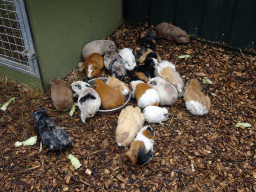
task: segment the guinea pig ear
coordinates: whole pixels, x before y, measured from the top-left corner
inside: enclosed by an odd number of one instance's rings
[[[152,81],[150,81],[150,85],[152,85],[157,86],[157,82],[154,80]]]
[[[122,88],[121,87],[120,84],[117,84],[116,87],[118,89]]]
[[[111,49],[115,49],[115,46],[114,45],[110,45],[109,48]]]
[[[86,80],[85,78],[81,80],[86,83],[88,82],[87,79]]]

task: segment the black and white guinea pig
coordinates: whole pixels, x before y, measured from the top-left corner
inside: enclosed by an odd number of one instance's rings
[[[121,80],[126,76],[126,72],[122,58],[116,51],[112,51],[106,54],[105,53],[104,60],[104,66],[110,71],[112,76],[117,78]]]
[[[128,71],[129,71],[133,70],[136,65],[135,57],[131,49],[129,48],[123,48],[123,49],[119,51],[119,55],[122,57],[125,69]]]
[[[163,108],[155,106],[150,106],[146,107],[143,111],[143,114],[145,118],[145,121],[149,123],[157,123],[162,124],[163,121],[167,121],[167,120],[169,116],[168,109],[165,107]]]
[[[156,47],[157,34],[153,29],[150,29],[146,30],[142,32],[141,31],[140,38],[140,42],[141,46],[146,47],[144,48],[149,48],[154,51]]]
[[[161,60],[160,56],[152,50],[148,48],[142,47],[136,47],[135,50],[135,60],[139,63],[143,63],[146,59],[150,59],[154,58],[157,59],[158,62],[162,61]]]
[[[53,119],[51,119],[47,113],[45,108],[42,108],[32,112],[32,115],[37,133],[39,134],[43,142],[49,150],[54,151],[59,151],[65,148],[66,147],[72,147],[73,145],[71,139],[63,129],[55,123]]]
[[[152,160],[153,155],[154,137],[155,135],[153,130],[151,126],[149,125],[142,127],[141,129],[137,134],[135,139],[132,142],[129,149],[126,153],[126,154],[129,158],[134,166],[135,165],[137,164],[141,166],[146,164],[147,163],[151,160]]]
[[[77,101],[79,109],[80,109],[81,113],[81,119],[83,123],[86,123],[86,119],[89,118],[93,117],[95,114],[99,109],[101,105],[101,100],[98,93],[91,87],[91,85],[83,81],[76,81],[71,84],[72,89],[78,94],[78,101]]]

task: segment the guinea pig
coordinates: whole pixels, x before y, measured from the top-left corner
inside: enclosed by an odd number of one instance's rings
[[[96,87],[94,88],[95,90],[99,95],[101,99],[101,107],[106,110],[111,109],[113,109],[121,106],[124,105],[124,98],[120,90],[112,87],[106,84],[101,80],[99,79],[95,79]]]
[[[66,147],[72,147],[73,145],[71,140],[67,133],[51,119],[47,113],[45,108],[42,108],[32,112],[32,115],[35,126],[36,131],[40,136],[43,142],[49,150],[54,151],[61,150],[65,148]]]
[[[202,88],[197,79],[191,79],[186,85],[184,95],[184,99],[187,110],[191,112],[192,114],[197,115],[203,115],[208,113],[210,109],[211,103],[210,98],[204,94],[201,90],[202,90]]]
[[[186,32],[179,27],[178,27],[166,22],[161,22],[163,23],[158,24],[155,28],[157,32],[159,38],[163,38],[168,40],[175,41],[178,43],[189,43],[190,41],[190,40]]]
[[[156,64],[155,71],[155,76],[159,76],[165,80],[169,83],[173,85],[177,90],[178,92],[178,96],[180,97],[183,95],[184,91],[184,83],[180,75],[175,69],[175,68],[174,64],[170,62],[165,60],[166,61],[161,61],[157,66]]]
[[[102,56],[100,55],[102,54],[97,53],[93,53],[85,60],[84,65],[86,75],[89,79],[93,78],[100,77],[101,71],[104,66],[104,61]]]
[[[157,59],[153,58],[154,59],[147,59],[141,64],[135,67],[133,71],[131,72],[130,79],[131,81],[136,80],[141,80],[145,82],[148,82],[151,78],[155,77],[155,66],[158,62],[157,63]]]
[[[151,79],[146,83],[149,85],[155,89],[156,89],[158,94],[160,98],[160,105],[171,105],[175,103],[177,101],[178,97],[178,92],[176,88],[171,84],[166,81],[160,77],[155,77]]]
[[[91,85],[85,82],[81,81],[76,81],[71,84],[72,89],[78,94],[78,101],[77,101],[79,109],[80,109],[81,113],[81,121],[84,123],[86,123],[86,119],[89,118],[93,117],[95,114],[99,109],[101,105],[101,100],[99,95],[91,86]]]
[[[126,153],[126,154],[129,158],[134,166],[135,165],[137,164],[141,166],[146,164],[147,163],[151,160],[152,160],[153,155],[154,137],[155,135],[153,130],[151,126],[149,125],[142,127],[141,129],[137,134],[135,139],[132,142],[129,149]]]
[[[135,50],[135,58],[138,63],[143,63],[146,59],[150,59],[154,58],[158,60],[159,63],[161,60],[160,56],[152,50],[148,48],[142,47],[136,47]]]
[[[124,64],[124,68],[128,71],[129,71],[133,70],[136,65],[135,57],[131,49],[129,48],[123,48],[123,49],[119,51],[119,55],[120,55],[122,59]]]
[[[169,116],[168,109],[165,107],[163,108],[155,106],[150,106],[146,107],[143,111],[143,114],[145,118],[145,121],[149,123],[157,123],[162,124],[163,121],[167,121],[167,120]]]
[[[57,110],[62,111],[63,111],[67,110],[71,108],[73,104],[73,94],[69,87],[66,84],[66,83],[58,78],[54,78],[56,79],[52,79],[49,83],[51,84],[51,99],[53,100],[53,104]]]
[[[116,131],[116,141],[119,147],[123,146],[125,147],[129,146],[129,145],[135,137],[138,131],[140,130],[144,123],[145,119],[141,112],[141,109],[137,107],[134,107],[130,105],[123,109],[122,110],[118,118],[118,123]]]
[[[108,77],[108,79],[106,83],[108,85],[112,87],[120,90],[124,96],[127,95],[128,95],[129,91],[128,85],[118,79],[114,77]]]
[[[147,107],[148,106],[154,105],[155,106],[159,106],[160,99],[158,94],[156,90],[147,84],[140,80],[135,80],[137,81],[132,81],[129,83],[129,87],[132,91],[132,98],[136,98],[138,106],[138,107],[143,108]]]
[[[82,57],[84,60],[88,57],[93,53],[100,53],[98,54],[104,55],[108,52],[116,50],[116,46],[114,42],[110,40],[96,40],[88,43],[83,47],[82,53]]]
[[[121,80],[122,79],[126,76],[126,72],[123,61],[121,57],[116,51],[113,51],[106,54],[105,53],[104,60],[104,66],[111,72],[112,76],[117,78]]]
[[[149,48],[154,51],[155,51],[156,45],[156,40],[157,36],[156,32],[152,29],[150,29],[143,31],[140,35],[140,43],[142,47]]]

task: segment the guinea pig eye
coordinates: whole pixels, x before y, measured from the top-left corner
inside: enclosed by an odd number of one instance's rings
[[[81,89],[81,85],[74,85],[79,89]]]

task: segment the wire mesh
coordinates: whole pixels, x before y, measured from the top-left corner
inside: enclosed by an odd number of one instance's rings
[[[16,10],[13,1],[3,0],[1,0],[0,3],[0,57],[11,60],[20,64],[28,66],[29,65],[27,57],[24,57],[23,53],[26,50],[19,23]]]

